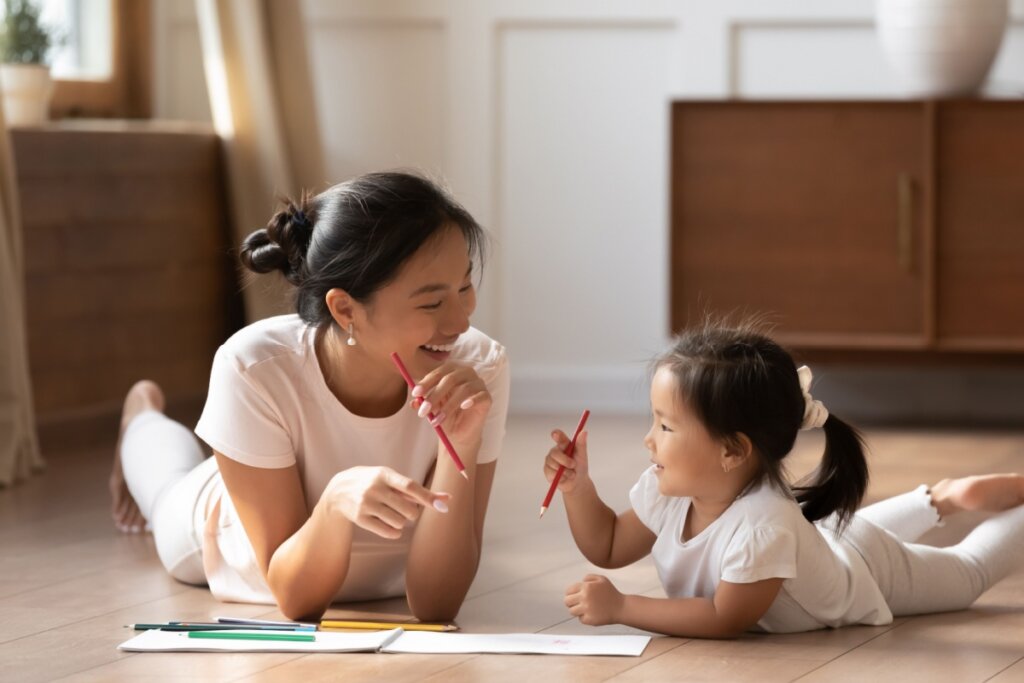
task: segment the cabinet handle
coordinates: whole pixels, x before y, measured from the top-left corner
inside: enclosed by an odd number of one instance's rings
[[[909,173],[903,172],[898,175],[898,210],[897,233],[898,263],[903,271],[912,272],[913,264],[913,178]]]

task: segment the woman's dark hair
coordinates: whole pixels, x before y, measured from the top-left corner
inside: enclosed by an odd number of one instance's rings
[[[436,184],[417,174],[396,171],[366,174],[334,186],[315,196],[304,193],[298,202],[287,199],[265,228],[254,231],[243,242],[239,258],[246,268],[257,273],[280,271],[296,288],[296,311],[307,324],[320,327],[333,321],[325,303],[325,293],[334,288],[342,288],[356,301],[368,303],[375,292],[392,281],[403,264],[425,244],[451,229],[458,230],[466,240],[472,261],[482,262],[486,235],[469,213]]]
[[[717,439],[733,440],[741,433],[751,440],[761,465],[762,475],[781,490],[791,490],[800,504],[805,518],[812,522],[837,514],[838,530],[847,524],[858,507],[867,487],[868,469],[861,437],[854,428],[830,413],[824,424],[826,443],[823,458],[817,469],[803,481],[791,487],[787,481],[782,461],[792,450],[805,413],[805,401],[794,361],[788,352],[762,333],[756,321],[732,326],[710,322],[678,336],[669,351],[655,361],[655,369],[668,368],[674,375],[682,402],[691,408],[711,435]]]

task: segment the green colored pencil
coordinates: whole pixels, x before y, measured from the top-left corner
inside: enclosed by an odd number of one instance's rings
[[[188,638],[214,639],[253,640],[276,641],[311,642],[315,642],[315,636],[311,634],[256,633],[250,633],[233,631],[188,631]]]

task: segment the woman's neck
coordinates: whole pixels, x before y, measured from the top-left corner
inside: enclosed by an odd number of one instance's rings
[[[387,417],[396,413],[404,404],[407,395],[405,385],[401,377],[393,368],[383,367],[371,360],[359,346],[350,347],[342,340],[335,325],[330,325],[317,336],[315,347],[317,360],[328,387],[336,398],[351,412],[362,417],[375,418]]]

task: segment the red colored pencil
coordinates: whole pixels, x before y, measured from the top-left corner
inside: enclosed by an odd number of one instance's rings
[[[433,427],[439,438],[447,450],[460,474],[467,480],[469,478],[463,463],[457,454],[454,447],[440,425],[437,425]],[[415,383],[397,352],[392,352],[391,358],[411,390],[416,384]],[[428,419],[432,422],[436,416],[431,412],[428,412]],[[416,398],[416,404],[417,406],[422,402],[423,398]]]
[[[560,465],[552,481],[546,496],[542,504],[540,512],[541,519],[549,506],[565,469],[564,465]],[[590,410],[584,410],[570,443],[566,450],[566,455],[572,458],[577,440],[585,425],[590,414]]]

